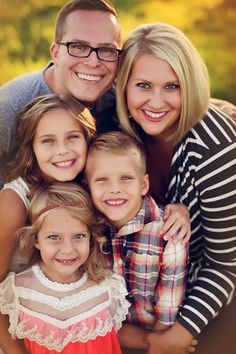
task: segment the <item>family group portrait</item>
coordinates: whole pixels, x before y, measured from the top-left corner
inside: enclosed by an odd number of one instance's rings
[[[0,354],[236,354],[236,348],[236,117],[235,44],[236,4],[234,0],[194,0],[190,2],[179,0],[24,0],[0,0],[0,43],[1,65],[0,88]]]

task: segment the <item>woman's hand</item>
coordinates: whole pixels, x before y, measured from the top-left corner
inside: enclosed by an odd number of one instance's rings
[[[164,238],[165,240],[169,240],[170,238],[174,237],[174,241],[175,243],[179,242],[186,243],[190,238],[191,233],[190,222],[189,212],[187,208],[184,204],[169,204],[165,207],[164,212],[164,217],[163,215],[164,223],[161,233],[164,234]]]

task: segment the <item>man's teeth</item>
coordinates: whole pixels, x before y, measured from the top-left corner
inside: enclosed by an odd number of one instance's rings
[[[93,81],[97,81],[101,80],[102,77],[101,76],[97,76],[93,75],[83,74],[77,73],[77,75],[80,79],[84,80]]]
[[[153,118],[159,118],[165,115],[166,113],[167,112],[155,113],[153,112],[148,110],[144,110],[145,114]]]
[[[66,161],[54,163],[54,165],[56,165],[58,167],[65,167],[69,166],[73,164],[74,160],[68,160],[70,161]]]

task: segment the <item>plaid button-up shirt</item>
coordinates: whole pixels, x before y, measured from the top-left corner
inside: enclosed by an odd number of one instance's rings
[[[174,322],[180,305],[182,302],[185,290],[186,278],[186,271],[188,255],[188,245],[174,244],[172,240],[165,241],[160,233],[163,223],[163,210],[157,206],[153,199],[148,195],[144,197],[141,209],[137,215],[118,231],[111,227],[110,238],[104,247],[109,267],[113,269],[115,272],[124,277],[129,294],[128,299],[131,303],[128,320],[133,323],[139,324],[148,328],[152,327],[155,323],[157,319],[161,322],[168,325]]]

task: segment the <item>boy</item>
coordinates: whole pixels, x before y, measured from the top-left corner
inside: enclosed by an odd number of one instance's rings
[[[180,304],[183,298],[185,286],[187,255],[187,246],[181,243],[175,243],[172,239],[165,241],[161,232],[163,224],[163,211],[148,194],[149,182],[146,172],[146,159],[144,150],[141,144],[125,132],[108,132],[94,138],[90,143],[86,166],[86,177],[95,207],[105,217],[110,229],[110,235],[108,240],[102,247],[109,261],[110,266],[117,273],[124,277],[129,294],[128,298],[131,304],[128,321],[147,330],[128,325],[123,327],[119,335],[123,346],[135,348],[147,348],[145,335],[150,329],[159,330],[164,330],[174,322]],[[109,254],[108,247],[109,241],[112,250]]]

